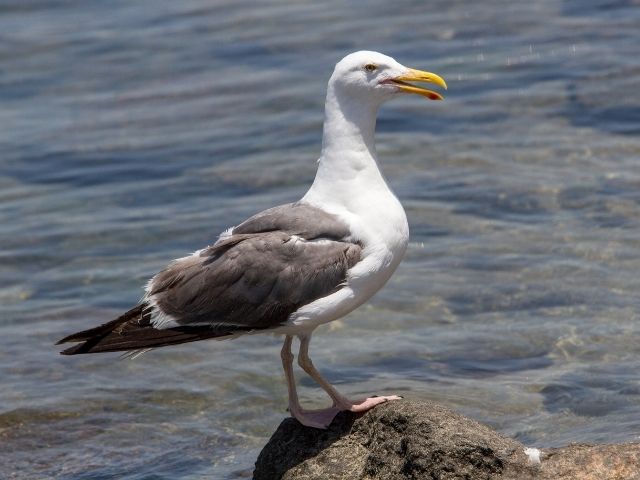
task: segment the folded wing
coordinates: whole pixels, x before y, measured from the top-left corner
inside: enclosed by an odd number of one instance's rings
[[[361,245],[349,239],[349,228],[338,218],[312,206],[296,203],[269,209],[247,220],[222,237],[212,246],[173,262],[150,281],[143,302],[122,316],[104,325],[68,336],[59,342],[84,342],[62,352],[69,354],[146,349],[210,338],[228,337],[252,331],[273,329],[284,324],[292,313],[302,306],[334,292],[344,284],[348,270],[360,260]]]

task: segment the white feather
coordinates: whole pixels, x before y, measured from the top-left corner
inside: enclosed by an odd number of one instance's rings
[[[303,306],[290,316],[287,326],[282,329],[283,333],[298,333],[344,316],[365,302],[387,282],[399,264],[407,248],[409,231],[406,215],[402,206],[387,184],[378,167],[374,138],[377,109],[388,97],[382,96],[353,97],[340,95],[336,83],[340,78],[339,63],[329,83],[325,108],[323,147],[316,176],[313,185],[301,200],[338,216],[348,224],[351,234],[351,240],[360,242],[364,246],[361,260],[348,272],[345,284],[339,291]],[[378,62],[396,62],[382,55]],[[399,71],[405,68],[396,64]],[[372,52],[360,52],[365,56]]]

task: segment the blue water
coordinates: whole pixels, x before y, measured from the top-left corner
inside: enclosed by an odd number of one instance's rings
[[[638,440],[640,433],[640,85],[640,5],[632,0],[516,1],[286,2],[4,1],[0,10],[0,479],[153,479],[250,478],[255,457],[286,413],[286,392],[279,361],[280,339],[268,336],[186,345],[152,352],[134,361],[120,361],[116,355],[61,358],[52,344],[61,336],[108,320],[135,303],[147,278],[171,260],[211,243],[219,232],[261,209],[299,198],[312,180],[319,148],[325,85],[335,62],[351,50],[375,49],[393,56],[402,64],[442,74],[450,85],[444,103],[406,97],[383,107],[378,121],[378,149],[384,172],[407,210],[413,238],[404,262],[382,293],[344,320],[319,329],[310,350],[317,366],[346,394],[400,393],[408,398],[434,400],[487,423],[531,446],[546,447],[575,442],[616,442]],[[320,390],[301,376],[304,401],[319,406],[326,402]]]

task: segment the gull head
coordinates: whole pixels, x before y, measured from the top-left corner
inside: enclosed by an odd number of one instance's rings
[[[445,80],[436,74],[407,67],[390,57],[380,53],[371,51],[359,51],[348,55],[338,62],[329,81],[329,85],[338,95],[345,94],[352,98],[369,102],[373,101],[379,105],[402,94],[417,94],[432,100],[443,100],[442,95],[435,91],[424,88],[413,83],[432,83],[446,90]]]

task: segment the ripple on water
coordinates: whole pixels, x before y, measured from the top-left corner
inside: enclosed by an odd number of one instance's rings
[[[640,205],[637,28],[640,12],[632,1],[488,2],[380,3],[344,2],[246,5],[237,1],[156,3],[146,2],[4,2],[0,16],[3,147],[0,162],[0,478],[130,479],[250,478],[254,457],[286,413],[286,391],[279,362],[279,339],[262,336],[159,350],[133,361],[118,361],[114,355],[62,358],[52,343],[65,334],[112,318],[140,298],[145,280],[169,261],[211,243],[219,232],[263,208],[298,199],[313,178],[320,141],[325,84],[334,62],[349,51],[367,47],[389,53],[408,65],[442,73],[449,85],[445,103],[399,99],[380,110],[377,145],[384,173],[406,208],[413,235],[405,260],[385,290],[346,319],[318,330],[310,349],[316,365],[348,395],[390,392],[445,403],[533,446],[555,446],[568,442],[637,441],[640,393],[635,373],[639,371]],[[300,377],[304,403],[322,407],[328,400],[308,378]]]

